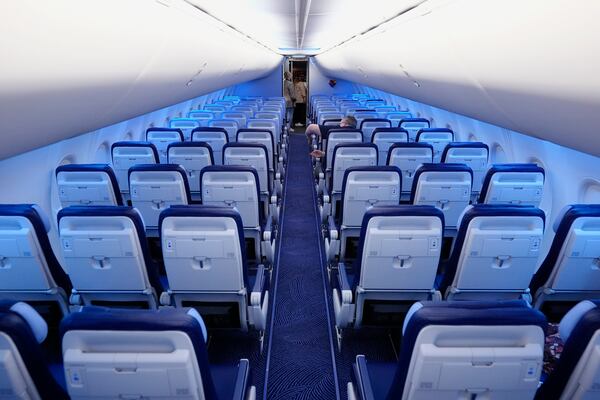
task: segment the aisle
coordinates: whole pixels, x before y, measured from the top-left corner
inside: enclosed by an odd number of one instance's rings
[[[274,294],[274,314],[271,323],[268,348],[264,398],[273,399],[334,399],[339,397],[330,324],[324,288],[325,281],[321,264],[320,236],[314,204],[312,169],[308,154],[309,150],[303,134],[295,134],[290,136],[290,144],[284,219],[280,237],[281,245]]]

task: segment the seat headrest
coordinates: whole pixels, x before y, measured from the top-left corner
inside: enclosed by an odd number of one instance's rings
[[[34,335],[34,336],[38,343],[42,343],[46,339],[48,332],[48,326],[45,320],[41,316],[33,307],[26,303],[22,302],[17,302],[10,306],[9,310],[17,314],[23,318],[26,322],[30,328]]]
[[[462,227],[463,220],[466,224],[476,217],[515,216],[529,216],[540,217],[545,224],[545,215],[544,211],[536,207],[531,206],[500,204],[502,205],[486,204],[476,204],[467,206],[460,216],[458,225],[456,226]]]
[[[181,141],[185,140],[184,139],[183,131],[179,128],[156,127],[151,127],[153,128],[148,128],[146,131],[146,140],[148,137],[148,133],[153,132],[173,132],[178,134]],[[191,119],[189,118],[184,120],[187,120],[185,121],[191,120],[195,121],[195,119]]]
[[[157,164],[160,159],[158,153],[158,151],[155,145],[149,142],[145,141],[120,141],[112,144],[111,147],[111,154],[113,154],[115,148],[122,147],[141,147],[150,148],[154,156],[154,160]]]
[[[574,329],[585,314],[589,311],[596,308],[598,305],[592,301],[588,300],[584,300],[575,305],[561,320],[559,326],[559,332],[561,339],[565,342],[567,341]]]

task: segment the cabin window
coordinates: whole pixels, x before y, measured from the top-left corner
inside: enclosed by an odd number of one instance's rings
[[[98,163],[109,163],[111,158],[110,149],[108,142],[103,142],[98,148],[94,157],[94,161]]]
[[[586,204],[600,204],[600,181],[593,179],[587,179],[582,182],[579,192],[578,197],[578,202]]]
[[[506,154],[502,146],[498,143],[494,143],[491,147],[491,162],[494,163],[506,163],[507,159]]]

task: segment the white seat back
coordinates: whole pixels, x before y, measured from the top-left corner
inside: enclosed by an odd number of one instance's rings
[[[213,153],[213,160],[215,165],[222,165],[222,152],[223,146],[228,143],[228,136],[226,132],[213,131],[195,130],[192,137],[192,141],[204,142],[208,144],[211,148]]]
[[[243,261],[241,249],[245,244],[240,242],[240,235],[235,222],[232,218],[220,217],[169,216],[164,218],[161,227],[161,236],[164,262],[170,290],[174,292],[237,292],[243,290],[245,286],[243,275]]]
[[[75,289],[82,292],[141,292],[151,289],[140,241],[146,239],[139,237],[132,220],[125,216],[65,216],[59,220],[59,232],[62,253],[68,273]]]
[[[249,105],[237,105],[232,107],[231,110],[233,112],[241,112],[245,114],[246,120],[252,118],[254,114],[258,109],[256,105],[254,103],[254,107],[253,107]]]
[[[56,177],[60,202],[62,207],[67,207],[73,205],[119,205],[120,194],[116,193],[109,175],[107,172],[99,170],[81,170],[79,171],[58,171]]]
[[[269,176],[269,169],[267,163],[267,155],[264,148],[260,146],[253,146],[252,143],[247,143],[252,146],[245,146],[243,147],[232,144],[225,147],[224,152],[224,165],[229,165],[233,166],[240,165],[252,167],[256,170],[259,178],[260,192],[263,193],[270,193]]]
[[[205,400],[202,380],[194,346],[188,335],[183,332],[175,330],[148,331],[140,329],[123,331],[117,330],[71,330],[64,335],[62,346],[65,374],[72,379],[67,378],[67,388],[72,399],[123,399],[131,397],[129,393],[135,393],[134,397],[147,399],[170,398],[182,397],[177,393],[186,393],[184,399],[197,400]]]
[[[470,220],[457,264],[454,280],[452,287],[465,291],[470,290],[494,292],[516,292],[523,293],[528,287],[536,268],[544,232],[544,220],[538,216],[517,216],[503,215],[501,216],[477,216]]]
[[[166,164],[168,161],[167,149],[169,144],[182,141],[179,131],[165,130],[148,130],[146,134],[146,140],[154,145],[159,153],[160,163]],[[188,139],[190,136],[188,131],[188,133]]]
[[[112,161],[113,169],[117,178],[119,188],[122,193],[129,193],[129,183],[128,172],[130,167],[140,164],[150,164],[159,162],[157,150],[150,146],[118,146],[112,148]]]
[[[57,286],[50,272],[47,260],[33,225],[28,218],[21,216],[0,216],[0,291],[48,291]]]
[[[386,118],[387,114],[392,112],[396,112],[397,110],[395,106],[378,106],[374,107],[374,109],[377,113],[378,114],[378,118]]]
[[[449,131],[448,132],[440,131],[423,131],[418,134],[416,142],[423,142],[428,143],[432,145],[434,151],[433,162],[438,164],[441,160],[441,157],[444,150],[447,145],[453,141],[453,133]]]
[[[189,189],[184,169],[178,168],[180,170],[135,170],[135,167],[130,173],[130,190],[132,205],[137,208],[141,215],[145,226],[152,229],[158,227],[158,219],[161,211],[173,205],[188,204],[190,199],[188,191]]]
[[[391,122],[388,120],[375,119],[371,120],[366,119],[361,122],[360,128],[363,133],[363,138],[365,143],[371,143],[372,139],[373,131],[377,128],[391,128]]]
[[[190,140],[191,135],[191,131],[195,128],[201,126],[199,121],[197,119],[187,118],[175,118],[170,120],[169,125],[170,128],[177,128],[182,130],[184,136],[184,140]]]
[[[192,119],[197,120],[200,126],[208,126],[208,121],[215,119],[215,115],[212,111],[200,110],[193,110],[188,113],[188,118]]]
[[[402,193],[406,194],[410,194],[412,190],[414,176],[418,168],[423,164],[432,163],[433,157],[433,148],[428,146],[418,147],[410,146],[412,147],[391,147],[389,158],[388,165],[398,167],[402,172]]]
[[[274,142],[276,148],[280,144],[281,125],[279,119],[272,117],[271,113],[271,117],[265,118],[257,118],[249,120],[247,124],[247,128],[252,129],[265,129],[271,131],[273,135]],[[259,113],[254,114],[259,116],[265,114]]]
[[[391,121],[392,127],[398,127],[400,122],[404,119],[411,118],[412,118],[412,114],[410,112],[406,111],[393,111],[385,114],[384,118],[385,118]]]
[[[416,141],[417,132],[422,129],[429,128],[429,123],[424,121],[423,122],[419,121],[406,121],[404,122],[400,121],[401,125],[400,127],[404,128],[405,129],[409,132],[409,140],[412,141]]]
[[[400,203],[400,184],[401,177],[399,171],[387,170],[354,170],[348,172],[343,190],[342,213],[342,227],[360,227],[363,219],[364,213],[369,209],[376,206],[397,205]]]
[[[483,184],[483,180],[487,171],[488,165],[488,148],[483,143],[481,147],[450,147],[445,150],[443,162],[448,163],[461,163],[470,167],[473,172],[473,192],[478,193],[480,192]]]
[[[211,154],[211,150],[207,147],[203,145],[193,146],[189,146],[187,142],[185,146],[172,146],[168,148],[168,163],[180,165],[186,171],[189,185],[191,192],[200,192],[200,173],[203,168],[207,166],[213,165],[213,158]]]
[[[274,171],[274,145],[271,133],[268,129],[264,131],[258,131],[254,132],[250,131],[242,131],[238,132],[237,137],[237,142],[242,143],[258,144],[263,145],[266,147],[268,153],[267,156],[268,166],[269,170]]]
[[[440,256],[443,232],[443,224],[438,216],[375,216],[368,221],[362,254],[360,280],[358,285],[367,290],[431,290],[434,284]]]
[[[377,146],[378,150],[378,165],[382,166],[387,165],[388,152],[390,147],[395,143],[404,143],[408,141],[408,132],[397,131],[395,132],[374,132],[372,138],[372,142]]]
[[[239,125],[236,120],[228,119],[220,119],[216,120],[209,121],[209,127],[220,127],[226,129],[228,136],[229,142],[235,142],[237,130],[239,129]]]
[[[356,127],[361,128],[361,124],[363,120],[368,119],[374,119],[378,118],[378,116],[377,112],[373,111],[359,111],[361,112],[356,112],[354,113],[354,117],[356,120]],[[368,136],[364,135],[364,130],[362,134],[366,137],[365,142],[370,142],[370,136]],[[389,125],[379,125],[377,126],[385,127],[389,127]]]
[[[540,172],[495,172],[492,177],[484,201],[487,204],[507,204],[530,205],[538,207],[542,200],[544,181],[544,174]]]
[[[318,124],[322,125],[323,124],[325,120],[337,119],[340,120],[344,118],[344,114],[339,112],[324,112],[319,114],[318,120]]]
[[[238,129],[241,129],[246,128],[247,118],[245,113],[240,111],[227,111],[222,113],[221,118],[224,119],[228,119],[236,121],[238,125]]]
[[[342,188],[344,174],[348,168],[361,166],[364,167],[377,165],[377,150],[375,146],[370,146],[366,145],[358,147],[356,146],[338,146],[334,153],[333,170],[331,192],[341,192]]]
[[[327,162],[326,169],[331,170],[333,158],[333,153],[335,148],[338,144],[345,143],[362,143],[362,136],[361,132],[331,132],[328,137],[326,145],[326,158]]]
[[[420,174],[418,170],[416,174],[417,183],[413,197],[412,204],[419,205],[431,205],[436,207],[444,212],[445,222],[446,227],[453,228],[457,226],[459,216],[469,204],[470,200],[472,183],[472,176],[470,172],[466,171],[450,171],[439,170],[435,171],[427,171]]]
[[[212,205],[232,207],[238,211],[242,218],[244,228],[255,228],[260,226],[259,201],[258,189],[259,185],[253,173],[248,171],[222,170],[224,171],[204,171],[201,178],[202,192],[202,203],[205,205]]]
[[[224,106],[222,105],[212,104],[208,104],[210,105],[206,105],[203,107],[205,110],[213,112],[214,116],[214,119],[219,119],[221,118],[221,114],[228,109]]]

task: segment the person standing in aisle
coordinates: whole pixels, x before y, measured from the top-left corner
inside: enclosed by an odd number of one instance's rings
[[[307,85],[303,77],[297,77],[296,81],[294,86],[296,95],[297,95],[295,108],[294,113],[294,118],[295,126],[304,126],[306,121],[306,105],[307,89]]]
[[[285,70],[284,75],[284,95],[286,106],[286,116],[287,126],[289,133],[294,131],[291,125],[294,111],[294,107],[296,100],[296,95],[294,85],[291,79],[291,72]]]

